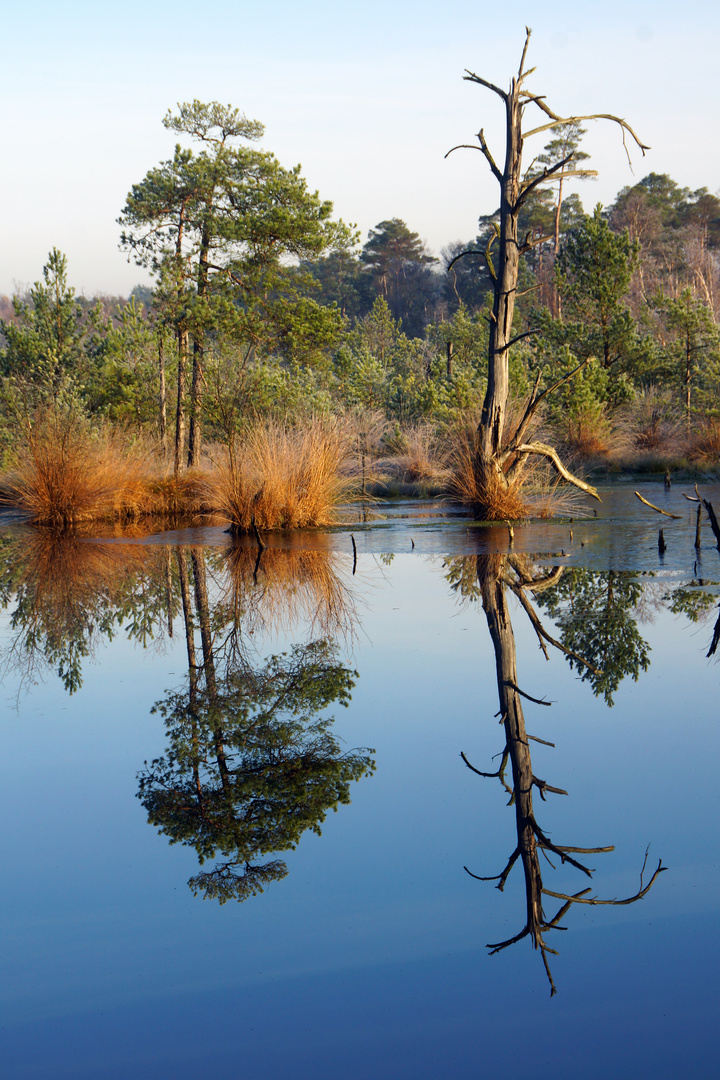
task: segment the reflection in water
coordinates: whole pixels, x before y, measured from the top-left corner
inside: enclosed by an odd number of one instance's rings
[[[167,748],[138,774],[139,796],[151,822],[172,842],[194,847],[203,868],[189,883],[194,892],[220,900],[245,899],[288,871],[283,861],[267,857],[293,848],[306,829],[318,832],[327,812],[348,801],[352,782],[373,772],[372,751],[365,748],[343,753],[332,732],[332,718],[324,715],[334,702],[347,706],[357,674],[340,662],[336,640],[355,636],[357,595],[339,572],[333,553],[236,546],[222,549],[105,544],[37,532],[26,539],[0,541],[0,604],[9,611],[10,634],[1,662],[20,671],[21,681],[32,681],[49,668],[57,672],[70,694],[82,685],[82,664],[93,657],[97,645],[122,631],[143,646],[161,644],[181,632],[187,659],[187,679],[155,705],[166,724]],[[532,794],[565,793],[534,776],[522,705],[525,694],[518,681],[515,642],[506,596],[511,591],[531,622],[542,650],[557,649],[609,706],[623,677],[636,678],[649,667],[650,652],[638,626],[659,605],[698,622],[710,617],[718,589],[699,579],[669,590],[666,582],[636,574],[555,569],[539,574],[528,558],[513,553],[446,560],[447,578],[460,595],[482,601],[496,657],[500,711],[506,739],[499,770],[475,773],[499,777],[516,808],[517,844],[496,881],[501,890],[516,862],[523,864],[527,903],[526,923],[516,936],[490,946],[496,952],[528,936],[541,952],[553,990],[546,939],[575,903],[631,903],[645,895],[662,868],[626,900],[601,900],[584,890],[569,895],[548,888],[542,880],[540,855],[554,856],[590,877],[591,872],[577,856],[612,850],[608,847],[580,848],[554,844],[535,819]],[[301,638],[276,655],[262,655],[261,637],[269,632]],[[560,901],[559,911],[547,918],[542,903],[549,897]],[[535,606],[554,620],[556,638],[543,625]],[[711,653],[720,639],[720,621],[711,642]]]
[[[258,865],[257,857],[294,848],[306,828],[318,833],[328,810],[349,802],[350,783],[375,770],[370,749],[342,753],[331,731],[333,719],[318,714],[334,702],[347,706],[357,673],[337,662],[337,647],[326,638],[295,646],[288,652],[254,664],[242,633],[244,613],[249,615],[252,630],[263,615],[263,607],[255,605],[243,558],[231,557],[231,601],[222,618],[210,607],[204,553],[199,550],[177,552],[188,662],[187,686],[169,694],[155,706],[165,719],[169,749],[139,773],[139,797],[148,812],[148,820],[172,841],[195,847],[201,864],[220,855],[221,862],[189,879],[190,888],[207,898],[244,900],[288,872],[285,863],[277,858]],[[322,622],[340,624],[342,590],[325,558],[321,574],[316,560],[302,583],[328,598]],[[275,597],[269,616],[284,623],[288,615],[278,607],[278,595],[307,602],[307,592],[289,590],[285,552],[273,552],[275,567],[282,567],[276,583],[266,576],[261,595]],[[228,609],[235,613],[229,627],[223,625]],[[200,631],[200,655],[196,649],[195,625]]]
[[[82,664],[93,659],[100,642],[112,640],[121,631],[142,647],[161,647],[167,638],[173,638],[177,615],[184,610],[187,630],[189,588],[183,562],[174,555],[175,548],[133,544],[102,543],[43,530],[20,538],[0,537],[0,608],[10,610],[10,636],[3,642],[0,670],[17,670],[22,684],[31,684],[50,670],[58,674],[71,695],[82,686]],[[220,549],[180,548],[195,553],[201,588],[211,591],[213,647],[229,662],[252,646],[253,635],[301,632],[312,638],[352,639],[357,621],[357,598],[338,570],[338,557],[331,552],[265,549],[258,560],[257,552],[240,546]]]
[[[533,803],[533,788],[544,801],[546,793],[568,794],[534,775],[529,740],[544,741],[526,732],[522,698],[544,705],[551,705],[526,693],[518,685],[515,640],[507,602],[507,589],[513,592],[529,617],[547,659],[548,643],[564,653],[572,666],[581,668],[597,693],[603,693],[608,701],[625,673],[637,678],[639,669],[647,667],[647,655],[628,612],[638,598],[630,582],[608,581],[609,575],[591,575],[575,583],[563,583],[562,567],[543,574],[535,574],[529,559],[523,556],[494,554],[446,561],[447,575],[452,587],[466,597],[481,599],[494,649],[501,720],[506,738],[500,765],[495,773],[480,772],[462,755],[469,768],[479,775],[499,777],[515,807],[517,844],[500,874],[485,877],[466,871],[481,881],[495,880],[501,892],[515,863],[520,860],[525,875],[526,919],[524,927],[510,939],[487,945],[494,954],[529,936],[535,949],[540,950],[552,993],[556,993],[547,954],[557,952],[546,941],[548,931],[565,928],[559,925],[575,904],[630,904],[644,897],[664,868],[660,862],[646,885],[643,881],[644,862],[638,892],[622,900],[588,896],[589,886],[571,895],[547,888],[543,881],[540,862],[541,852],[551,866],[550,853],[591,878],[593,871],[574,856],[612,851],[613,847],[580,847],[554,844],[536,820]],[[559,641],[548,633],[527,597],[527,592],[548,596],[546,606],[556,614],[568,594],[576,603],[569,605],[573,618],[558,619],[562,635]],[[558,910],[548,918],[544,912],[543,897],[562,901]],[[575,648],[584,644],[591,655],[584,658]],[[610,665],[609,673],[597,666],[599,659]],[[620,635],[620,642],[611,642],[611,628]],[[511,767],[512,784],[505,779],[508,761]]]
[[[162,635],[162,624],[171,625],[178,604],[167,579],[168,551],[139,546],[94,543],[69,535],[38,531],[20,540],[0,537],[0,604],[5,610],[14,602],[10,617],[11,636],[4,646],[0,664],[2,670],[17,670],[22,687],[37,680],[49,669],[57,673],[70,695],[82,686],[82,664],[93,657],[99,641],[112,639],[123,624],[128,637],[145,647]]]
[[[357,615],[355,594],[339,575],[333,553],[267,549],[260,554],[240,546],[218,550],[93,543],[68,535],[39,532],[19,541],[4,539],[0,551],[0,604],[11,608],[11,638],[4,651],[3,666],[19,670],[21,685],[33,681],[49,668],[57,672],[71,695],[82,686],[82,667],[103,640],[111,640],[122,626],[129,638],[146,647],[172,637],[181,614],[188,668],[185,687],[168,693],[155,707],[165,720],[169,749],[139,773],[139,796],[152,823],[171,840],[195,847],[201,865],[219,854],[221,862],[190,879],[191,889],[209,898],[242,900],[288,872],[284,862],[275,859],[258,865],[257,857],[294,848],[305,829],[317,832],[328,811],[349,800],[350,784],[375,770],[370,749],[342,752],[332,733],[333,718],[319,715],[335,702],[347,706],[357,673],[339,662],[336,638],[353,638]],[[262,661],[259,655],[261,634],[298,632],[304,627],[306,640]]]
[[[326,638],[352,638],[358,617],[356,595],[337,570],[337,556],[325,551],[267,548],[258,551],[236,543],[223,558],[227,578],[225,601],[231,610],[233,625],[242,627],[245,634],[259,631],[276,633],[289,631],[300,624],[307,624],[311,636]]]
[[[539,603],[559,628],[561,644],[585,660],[577,660],[569,656],[570,666],[578,668],[582,681],[589,681],[595,694],[603,696],[608,705],[613,705],[613,696],[623,678],[629,675],[636,682],[641,671],[646,671],[650,665],[649,648],[638,627],[637,610],[643,599],[643,581],[638,573],[604,572],[600,573],[577,569],[563,575],[541,595]]]

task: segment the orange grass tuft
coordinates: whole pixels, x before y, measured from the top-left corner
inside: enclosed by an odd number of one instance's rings
[[[349,470],[350,440],[348,430],[341,422],[315,418],[303,429],[287,427],[276,422],[257,424],[250,428],[241,444],[225,452],[205,482],[206,500],[229,518],[232,532],[249,533],[255,527],[264,530],[313,526],[331,523],[336,504],[349,496],[357,481]]]
[[[123,436],[111,431],[91,432],[88,423],[69,412],[49,407],[36,414],[24,435],[24,441],[15,453],[14,468],[4,476],[0,490],[0,502],[27,511],[34,523],[59,528],[102,517],[134,516],[143,504],[145,496],[144,462]]]
[[[451,479],[449,485],[450,493],[462,503],[471,507],[479,520],[493,521],[518,520],[528,517],[532,511],[525,495],[523,478],[509,485],[492,475],[488,478],[482,476],[477,467],[478,435],[474,421],[470,420],[466,426],[457,429],[453,435],[450,456]]]

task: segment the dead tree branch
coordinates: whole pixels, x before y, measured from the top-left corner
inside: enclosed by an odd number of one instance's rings
[[[636,490],[634,493],[641,502],[658,513],[673,519],[680,519],[681,515],[676,515],[668,512],[651,503],[638,493]]]

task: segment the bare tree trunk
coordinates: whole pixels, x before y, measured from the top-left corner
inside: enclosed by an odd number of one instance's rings
[[[685,375],[684,379],[685,385],[685,404],[686,426],[689,431],[690,426],[691,383],[692,377],[692,351],[689,332],[686,333],[686,354]]]
[[[188,467],[193,468],[199,464],[202,437],[200,412],[201,404],[202,366],[204,354],[203,345],[195,339],[193,346],[193,369],[190,396],[190,418],[188,448]]]
[[[186,419],[185,402],[189,337],[187,329],[179,326],[177,334],[178,352],[177,395],[176,420],[174,463],[174,471],[176,475],[183,469],[185,453]]]
[[[164,344],[164,337],[161,333],[158,339],[158,346],[159,390],[159,416],[160,438],[163,457],[167,456],[167,396],[165,367]]]

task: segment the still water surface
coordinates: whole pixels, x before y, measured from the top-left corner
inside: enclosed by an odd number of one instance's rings
[[[676,489],[643,492],[679,519],[660,518],[624,490],[606,493],[597,520],[585,507],[572,522],[516,527],[512,549],[506,528],[482,529],[435,506],[403,504],[343,530],[275,538],[266,552],[234,546],[219,528],[161,535],[140,542],[57,540],[8,527],[0,538],[2,703],[0,800],[3,828],[0,1060],[7,1078],[241,1077],[245,1078],[427,1078],[484,1075],[714,1077],[718,955],[718,674],[712,647],[720,597],[720,556],[706,525],[700,553],[694,549],[695,507]],[[572,903],[557,928],[548,925],[570,899],[633,900],[626,905]],[[658,555],[657,528],[663,527],[668,551]]]

